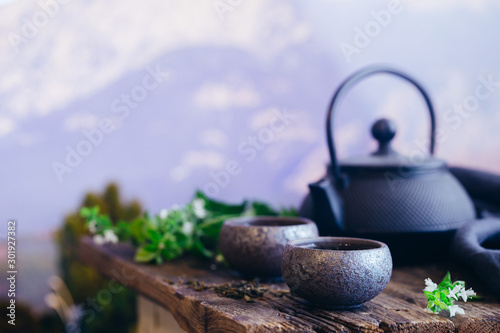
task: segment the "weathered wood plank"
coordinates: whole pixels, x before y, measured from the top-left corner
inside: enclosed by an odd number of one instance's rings
[[[186,332],[180,328],[172,314],[163,307],[138,294],[137,301],[137,307],[139,320],[137,329],[138,333],[182,333]]]
[[[217,296],[213,290],[195,291],[180,280],[194,279],[209,284],[221,284],[228,281],[236,281],[240,279],[234,271],[224,268],[211,270],[209,264],[190,258],[185,258],[158,266],[133,263],[133,249],[127,244],[96,246],[89,238],[81,240],[79,249],[80,259],[99,270],[102,274],[115,279],[166,308],[175,318],[181,327],[189,332],[403,332],[500,332],[500,304],[490,296],[479,302],[461,304],[466,311],[466,315],[459,315],[451,320],[444,315],[431,314],[425,310],[426,300],[422,292],[425,277],[430,277],[436,282],[443,277],[447,269],[451,270],[453,279],[463,279],[482,295],[488,295],[487,291],[480,285],[472,274],[461,270],[452,264],[418,267],[396,268],[389,284],[382,294],[356,309],[340,311],[329,311],[309,306],[307,302],[297,297],[287,296],[280,297],[266,296],[251,303]],[[287,288],[283,283],[267,284],[269,288],[278,290]]]

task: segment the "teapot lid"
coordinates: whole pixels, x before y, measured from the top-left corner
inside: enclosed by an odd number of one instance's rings
[[[391,141],[394,137],[396,133],[396,126],[394,122],[388,119],[380,119],[374,123],[371,129],[372,136],[378,141],[379,146],[377,150],[370,155],[351,158],[345,160],[340,163],[340,167],[342,171],[379,171],[400,170],[404,172],[415,171],[431,171],[446,167],[445,161],[430,156],[422,157],[423,152],[419,150],[417,156],[405,156],[395,151],[391,146]]]
[[[390,141],[394,136],[396,132],[394,123],[386,119],[382,119],[376,122],[372,128],[372,134],[379,142],[379,149],[370,156],[362,158],[352,159],[346,161],[341,165],[337,159],[334,140],[332,121],[334,112],[339,103],[342,98],[350,88],[363,79],[376,74],[390,74],[403,79],[412,84],[421,94],[428,108],[430,119],[430,134],[429,149],[430,155],[433,155],[435,143],[436,125],[434,110],[429,96],[425,90],[416,80],[402,72],[391,68],[383,67],[369,67],[355,72],[342,83],[335,93],[330,103],[327,115],[327,138],[330,155],[331,164],[328,169],[328,173],[333,177],[338,187],[342,188],[347,186],[348,178],[343,176],[341,171],[349,171],[349,173],[362,172],[379,172],[387,170],[397,170],[398,174],[403,174],[412,171],[412,174],[435,172],[439,168],[446,168],[445,162],[430,157],[416,162],[414,156],[406,158],[394,151],[390,145]]]

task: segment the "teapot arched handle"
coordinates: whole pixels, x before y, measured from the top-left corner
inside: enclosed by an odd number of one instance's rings
[[[430,114],[431,124],[430,144],[429,151],[432,156],[434,153],[435,141],[436,123],[434,110],[430,98],[422,86],[415,80],[406,74],[394,69],[386,67],[367,67],[356,72],[349,77],[339,86],[332,99],[328,109],[326,127],[328,144],[331,162],[330,171],[333,175],[337,187],[344,188],[346,185],[346,179],[340,174],[340,167],[337,159],[334,141],[332,120],[335,109],[339,104],[339,102],[349,89],[363,79],[375,74],[383,73],[392,74],[406,80],[414,85],[422,95],[427,105]]]

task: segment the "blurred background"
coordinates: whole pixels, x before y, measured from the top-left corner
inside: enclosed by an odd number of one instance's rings
[[[426,87],[435,105],[441,138],[435,154],[452,165],[500,173],[500,112],[500,68],[497,57],[500,51],[500,2],[483,0],[409,1],[361,1],[333,0],[295,1],[201,0],[85,1],[78,0],[0,1],[0,207],[2,264],[5,257],[6,220],[18,219],[19,299],[39,313],[46,311],[47,277],[61,273],[59,249],[53,238],[67,215],[77,210],[87,192],[102,192],[110,181],[118,183],[125,202],[136,198],[148,212],[188,202],[197,188],[218,199],[237,202],[245,198],[258,198],[277,206],[298,206],[307,191],[307,184],[323,176],[328,161],[325,134],[326,108],[335,89],[347,76],[366,65],[387,64],[408,72]],[[422,99],[410,84],[383,74],[364,81],[349,93],[336,117],[334,126],[340,158],[366,154],[376,148],[368,129],[382,115],[394,119],[399,129],[394,144],[401,153],[414,152],[429,136],[429,117]],[[7,294],[1,269],[0,299]],[[236,161],[239,172],[229,175],[230,161]]]

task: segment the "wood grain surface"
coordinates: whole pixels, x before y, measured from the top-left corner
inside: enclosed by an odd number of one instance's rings
[[[166,263],[160,266],[139,264],[133,262],[134,249],[128,244],[121,244],[100,246],[96,245],[88,238],[83,238],[79,245],[79,256],[82,261],[94,267],[102,274],[121,283],[162,306],[171,312],[181,327],[189,332],[465,332],[475,333],[482,332],[500,332],[500,303],[480,284],[475,276],[451,263],[443,263],[424,266],[395,268],[390,282],[384,292],[372,300],[355,309],[338,311],[331,311],[309,306],[307,302],[298,297],[288,295],[277,297],[268,294],[252,303],[241,300],[220,297],[212,290],[195,291],[184,282],[193,279],[209,285],[241,280],[236,272],[224,267],[215,267],[209,263],[190,258],[185,258]],[[426,299],[422,292],[425,278],[429,277],[435,281],[440,281],[448,269],[451,273],[453,280],[464,280],[484,299],[476,302],[459,303],[466,313],[449,319],[448,313],[434,314],[425,311]],[[284,283],[264,284],[272,290],[288,289]]]

